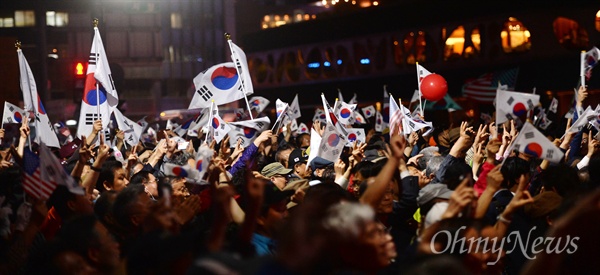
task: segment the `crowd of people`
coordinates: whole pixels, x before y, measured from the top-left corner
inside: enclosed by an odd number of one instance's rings
[[[38,144],[28,144],[30,131],[26,118],[21,126],[18,144],[3,144],[0,178],[0,274],[407,274],[564,274],[599,274],[600,268],[595,261],[598,255],[600,224],[594,220],[600,217],[600,171],[599,144],[594,129],[565,134],[553,142],[566,153],[561,163],[552,163],[509,149],[519,131],[515,121],[499,125],[471,118],[457,125],[434,125],[435,131],[417,131],[408,135],[376,132],[372,124],[356,125],[365,129],[366,141],[347,147],[336,162],[317,157],[308,162],[311,146],[309,133],[296,134],[288,129],[279,133],[264,130],[247,146],[230,147],[229,137],[206,145],[203,137],[179,137],[171,130],[159,131],[156,139],[127,146],[119,129],[114,134],[116,149],[104,143],[101,121],[97,121],[92,132],[55,151],[65,169],[78,183],[77,188],[59,183],[47,199],[36,199],[23,192],[24,156],[28,151],[37,152]],[[201,184],[182,175],[171,175],[164,170],[167,164],[196,167],[196,151],[210,149],[213,155]],[[586,90],[580,88],[576,104],[580,110],[585,106]],[[323,134],[323,123],[313,123],[314,134]],[[190,142],[186,149],[180,149],[177,140],[182,138]]]

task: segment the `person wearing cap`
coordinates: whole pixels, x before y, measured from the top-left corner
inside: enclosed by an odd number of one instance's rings
[[[293,179],[309,179],[312,173],[312,169],[307,166],[308,157],[302,149],[294,149],[289,156],[288,162],[288,166],[293,172],[290,178]]]
[[[288,180],[288,176],[292,171],[292,169],[286,169],[282,164],[278,162],[274,162],[264,167],[261,171],[261,175],[268,179],[276,186],[281,190],[287,185]]]
[[[327,167],[332,167],[334,163],[328,160],[324,159],[320,157],[317,157],[311,161],[310,166],[310,167],[314,173],[315,176],[321,178],[323,175],[323,173]]]
[[[453,191],[448,188],[447,185],[438,183],[432,183],[425,186],[419,191],[419,195],[417,199],[417,202],[420,207],[420,213],[421,217],[424,217],[423,227],[421,228],[425,229],[436,222],[439,221],[446,210],[448,206],[448,202]]]
[[[269,255],[275,255],[276,245],[273,238],[282,225],[284,218],[288,216],[287,204],[294,193],[294,190],[287,190],[283,191],[277,186],[271,183],[266,183],[264,187],[264,191],[263,195],[264,199],[260,212],[257,218],[255,234],[254,232],[251,242],[254,246],[258,256]]]

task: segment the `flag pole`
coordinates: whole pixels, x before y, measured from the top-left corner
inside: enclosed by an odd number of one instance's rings
[[[100,95],[99,84],[97,80],[96,82],[96,97],[97,115],[99,120],[100,118],[100,98],[99,93]],[[94,56],[96,69],[98,65],[98,46],[96,43],[96,39],[94,39],[93,44],[95,49]],[[94,34],[94,38],[95,38],[96,32],[98,30],[97,25],[98,27],[99,20],[96,18],[93,19]]]
[[[210,124],[213,119],[213,112],[214,98],[211,103],[211,106],[209,111],[209,115],[207,123],[207,132],[205,136],[205,140],[204,143],[207,143],[208,139],[208,136],[210,132]]]
[[[246,93],[245,85],[244,84],[242,75],[240,71],[240,69],[237,63],[236,61],[235,67],[241,84],[242,90],[244,96],[245,102],[247,106],[251,120],[253,120],[252,110],[251,110],[248,99]],[[233,56],[234,51],[232,45],[231,35],[229,33],[225,33],[224,35],[228,43],[230,50]]]
[[[585,59],[586,51],[581,51],[580,56],[580,85],[584,87],[585,87]]]
[[[418,87],[419,101],[419,105],[421,109],[421,115],[424,116],[423,111],[424,106],[423,105],[421,97],[421,89],[420,84],[421,86],[421,80],[419,74],[419,64],[418,62],[414,63],[416,64],[417,74],[417,78],[418,82],[417,83]]]

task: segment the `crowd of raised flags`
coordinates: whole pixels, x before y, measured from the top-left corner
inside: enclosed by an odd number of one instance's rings
[[[437,103],[424,101],[421,91],[421,80],[432,73],[420,64],[416,64],[417,74],[417,88],[406,106],[384,87],[382,104],[371,105],[359,104],[357,93],[346,103],[340,90],[333,104],[321,93],[322,107],[316,109],[309,125],[301,121],[302,115],[298,94],[289,104],[279,99],[272,100],[255,94],[244,51],[228,38],[232,61],[214,65],[197,75],[193,81],[196,90],[188,109],[197,109],[197,114],[177,125],[169,120],[166,127],[172,134],[159,141],[153,140],[155,148],[170,147],[191,153],[188,163],[163,163],[160,170],[164,175],[187,179],[187,183],[202,185],[210,184],[208,177],[216,168],[215,159],[222,157],[214,150],[216,143],[223,150],[261,150],[255,141],[266,133],[274,134],[276,143],[282,142],[281,137],[309,135],[311,141],[298,158],[307,158],[304,172],[321,163],[344,166],[343,160],[361,144],[375,145],[369,139],[376,133],[384,142],[402,136],[407,141],[417,132],[422,146],[438,146],[438,135],[448,134],[452,129],[440,129],[425,116],[425,111],[439,108],[453,111],[461,108],[447,95]],[[73,144],[61,144],[37,92],[34,77],[21,49],[17,49],[24,108],[5,101],[2,124],[11,123],[22,124],[18,148],[10,151],[8,159],[19,159],[23,176],[22,187],[27,196],[40,200],[48,199],[60,184],[74,194],[87,195],[86,190],[68,174],[62,164],[67,158],[59,159],[51,148],[61,148]],[[515,133],[506,142],[505,135],[492,137],[490,142],[498,138],[509,147],[494,160],[506,160],[512,152],[520,152],[529,157],[555,163],[564,162],[567,157],[564,149],[548,139],[543,132],[552,124],[560,124],[549,119],[549,112],[556,114],[558,110],[558,101],[555,97],[545,109],[538,94],[512,91],[518,69],[486,75],[467,83],[463,89],[465,95],[481,102],[495,103],[495,114],[481,114],[481,121],[490,128],[513,124]],[[112,157],[126,164],[139,147],[144,147],[145,137],[157,137],[157,129],[150,127],[144,118],[138,121],[126,118],[117,107],[119,96],[112,78],[108,60],[98,28],[94,26],[94,34],[81,105],[77,135],[85,144],[103,146],[107,143],[115,144],[119,141],[111,141],[111,127],[118,129],[124,149],[111,145]],[[596,108],[576,106],[565,116],[573,119],[562,138],[593,129],[600,131],[600,104]],[[585,92],[585,82],[599,58],[600,52],[597,48],[581,53],[581,75],[579,95]],[[243,99],[247,108],[237,109],[234,121],[227,121],[220,116],[219,107]],[[270,118],[264,113],[274,103],[276,117]],[[29,137],[29,125],[35,126],[34,140],[23,140]],[[460,127],[461,138],[468,140],[469,131]],[[85,137],[93,133],[97,137],[89,144]],[[200,140],[201,146],[193,146],[192,139]],[[409,158],[415,156],[417,151],[408,153]]]

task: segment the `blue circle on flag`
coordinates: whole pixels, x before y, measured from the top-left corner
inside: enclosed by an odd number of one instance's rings
[[[211,81],[214,86],[219,89],[223,90],[227,90],[232,88],[236,84],[238,80],[238,76],[235,68],[230,68],[222,66],[218,68],[212,73],[211,77]]]
[[[181,167],[179,166],[177,166],[172,168],[172,171],[175,176],[182,177],[187,177],[188,175],[187,171]]]
[[[524,150],[524,153],[531,155],[537,158],[539,158],[542,154],[543,150],[540,144],[533,142],[527,145]]]
[[[213,128],[215,128],[215,129],[219,127],[220,125],[220,124],[219,120],[215,117],[213,117],[212,124]]]
[[[243,129],[243,133],[246,138],[250,138],[254,137],[256,133],[256,129],[251,128],[247,127],[244,127]]]
[[[18,112],[16,112],[15,114],[14,112],[13,118],[15,122],[21,123],[22,121],[22,114]]]
[[[519,102],[520,103],[515,104],[513,108],[513,113],[517,116],[521,116],[526,114],[527,110],[524,104]]]
[[[260,100],[256,99],[255,100],[251,102],[252,106],[258,107],[260,104]]]
[[[340,112],[340,116],[345,119],[350,117],[352,112],[348,109],[347,108],[343,108]]]
[[[327,138],[328,145],[333,147],[337,146],[340,140],[340,139],[337,134],[332,134]]]
[[[97,94],[98,94],[96,89],[95,89],[85,92],[83,99],[83,101],[89,105],[93,106],[97,106]],[[100,88],[101,93],[100,91],[98,98],[99,96],[100,105],[104,103],[107,99],[104,91],[103,88]]]
[[[196,168],[198,171],[202,171],[202,159],[201,159],[199,160],[198,160],[196,164]]]

